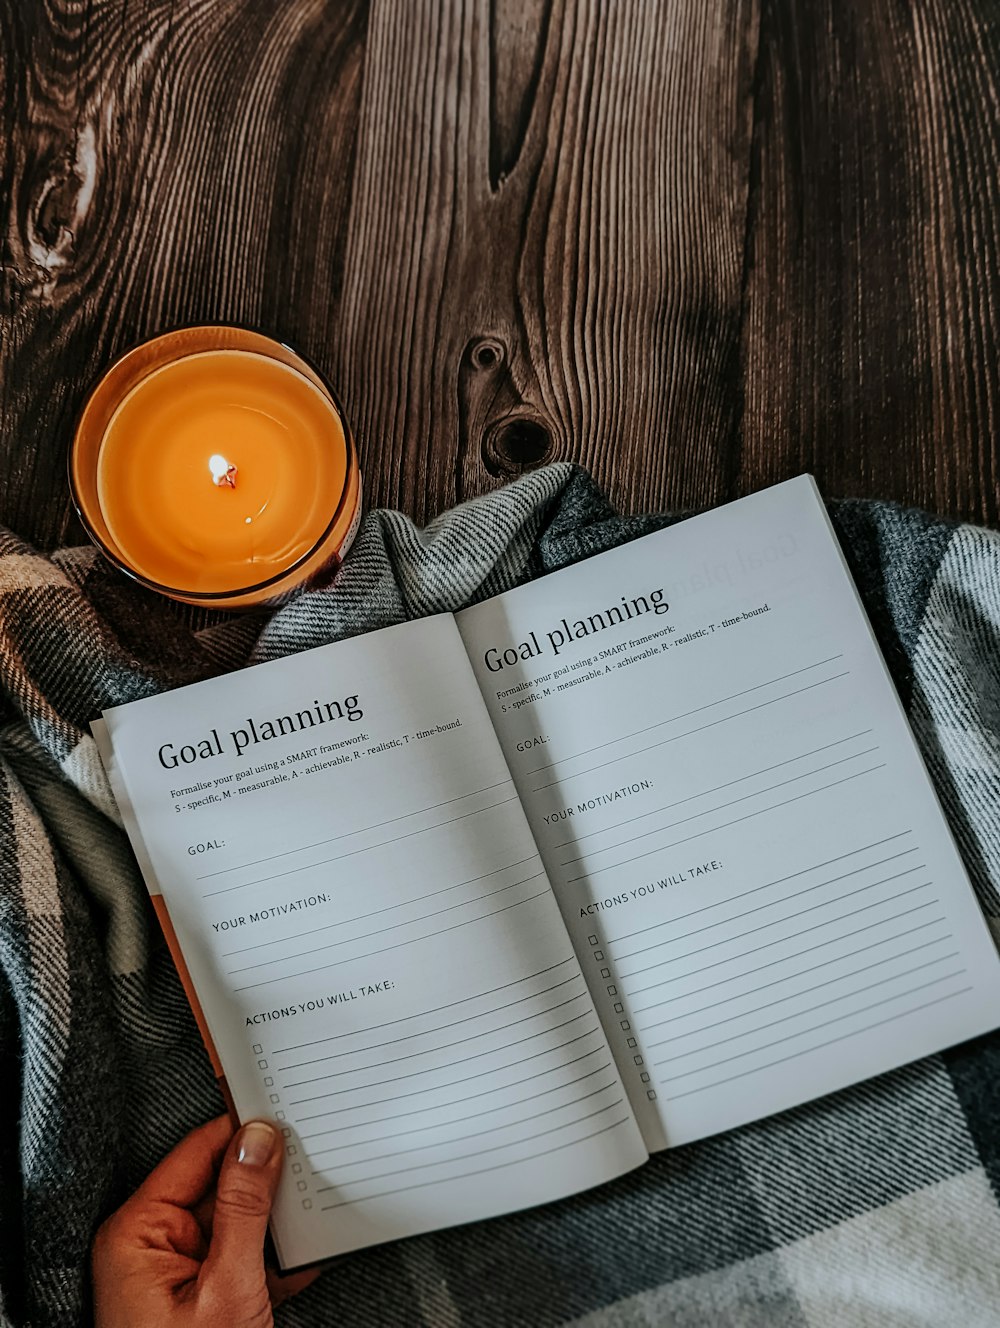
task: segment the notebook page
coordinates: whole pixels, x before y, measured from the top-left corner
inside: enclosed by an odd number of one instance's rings
[[[459,626],[650,1148],[679,1144],[753,1120],[912,1060],[995,1026],[1000,1008],[1000,964],[813,482],[804,476],[566,569],[457,615]]]
[[[450,614],[339,643],[105,712],[111,774],[150,890],[162,894],[241,1119],[262,1115],[281,1122],[287,1155],[273,1228],[283,1266],[296,1266],[343,1251],[544,1202],[601,1182],[646,1160],[647,1152]]]

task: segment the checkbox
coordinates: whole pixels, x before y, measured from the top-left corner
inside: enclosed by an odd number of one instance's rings
[[[286,1150],[289,1156],[293,1156],[297,1154],[297,1147],[294,1145],[289,1145]]]
[[[643,1058],[641,1054],[637,1054],[633,1057],[635,1065],[642,1065],[644,1062]]]
[[[263,1050],[262,1044],[255,1043],[253,1046],[253,1050],[254,1054],[258,1055],[262,1054]]]
[[[303,1209],[312,1209],[312,1200],[308,1198],[304,1198],[302,1202]]]
[[[292,1131],[290,1127],[284,1127],[282,1130],[282,1134],[287,1138],[291,1137]]]
[[[271,1093],[269,1096],[271,1103],[278,1103],[280,1100],[279,1094]]]
[[[616,1013],[623,1013],[624,1008],[623,1003],[619,1002],[615,1002],[613,1008]]]
[[[612,984],[608,984],[607,990],[609,995],[617,995],[617,987]]]
[[[297,1188],[301,1191],[307,1190],[307,1182],[304,1180],[299,1180],[297,1183]]]
[[[286,1113],[282,1110],[278,1110],[274,1113],[277,1120],[284,1120],[286,1117]]]
[[[641,1082],[646,1083],[650,1082],[650,1075],[646,1072],[642,1072],[640,1075]]]
[[[605,957],[603,951],[599,950],[595,950],[593,953],[593,957],[598,961],[603,961]]]
[[[258,1068],[263,1070],[268,1068],[268,1064],[266,1059],[258,1059]]]
[[[296,1163],[292,1163],[292,1169],[293,1173],[299,1174],[302,1170],[302,1164]]]
[[[609,968],[601,968],[601,977],[605,979],[610,978],[611,972]]]
[[[590,935],[588,938],[588,943],[592,946],[598,945],[599,941],[597,935]]]
[[[623,1019],[620,1025],[623,1031],[630,1031],[630,1023],[627,1019]]]
[[[648,1089],[647,1092],[647,1097],[651,1100],[656,1100],[657,1095],[655,1089]]]
[[[263,1081],[264,1085],[269,1087],[274,1085],[274,1080],[272,1076],[265,1076]]]
[[[628,1047],[633,1048],[637,1047],[637,1042],[635,1038],[629,1037],[627,1040]]]

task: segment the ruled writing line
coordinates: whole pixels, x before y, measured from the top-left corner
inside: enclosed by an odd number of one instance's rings
[[[851,970],[815,985],[748,1009],[743,1010],[739,1016],[731,1015],[724,1019],[656,1042],[648,1042],[647,1046],[651,1049],[724,1024],[729,1025],[734,1018],[771,1008],[849,978],[884,966],[898,959],[905,958],[951,939],[954,934],[949,932],[932,940]],[[683,1013],[646,1025],[647,1032],[664,1026],[731,1003],[762,991],[787,982],[806,973],[812,973],[818,969],[853,957],[868,950],[892,943],[904,932],[817,965],[813,965],[782,978],[772,981]],[[686,997],[682,995],[658,1004],[673,1004]],[[961,951],[954,951],[941,958],[949,958],[958,955]],[[929,924],[923,924],[908,934],[925,929]],[[709,986],[724,985],[724,983],[714,983]]]
[[[739,900],[812,872],[821,870],[828,866],[913,833],[908,829],[883,839],[790,874],[749,890],[739,892],[726,898],[675,916],[665,921],[653,924],[605,941],[606,948],[638,935],[669,925],[733,901]],[[914,847],[854,870],[859,871],[878,866],[918,850],[918,845]],[[843,877],[829,878],[833,881],[845,878]]]
[[[833,882],[823,881],[772,901],[702,926],[676,936],[672,936],[615,958],[616,963],[710,931],[714,931],[732,921],[758,913],[824,888]],[[733,936],[717,939],[712,946],[687,952],[683,955],[701,953],[704,948],[712,948],[760,931],[862,893],[926,868],[926,864],[921,863],[897,873],[827,899]],[[650,970],[646,968],[620,974],[624,978]],[[835,879],[844,879],[858,873],[849,873],[844,877]]]
[[[780,937],[761,946],[755,947],[751,950],[742,952],[740,957],[744,954],[755,953],[761,950],[795,939],[812,931],[833,925],[849,917],[865,912],[924,889],[931,888],[933,882],[926,882],[856,909],[851,910],[835,917],[795,932],[788,936]],[[727,939],[726,944],[730,940],[735,940],[768,929],[776,923],[767,923]],[[662,961],[648,967],[619,975],[623,980],[662,967]],[[686,951],[682,958],[686,959],[692,956],[717,948],[719,942],[713,942],[706,946],[699,947],[693,950]],[[828,902],[835,903],[858,893],[864,892],[886,882],[880,881],[838,897]],[[784,921],[790,918],[802,916],[825,906],[825,902],[799,911],[790,915],[786,918],[776,921]],[[893,877],[886,880],[898,879],[898,877]],[[904,875],[910,873],[900,873]]]
[[[538,1119],[572,1107],[619,1086],[616,1080],[612,1079],[600,1088],[567,1102],[485,1129],[452,1136],[437,1143],[425,1143],[417,1146],[350,1161],[342,1161],[337,1164],[338,1171],[353,1166],[363,1166],[379,1161],[407,1155],[414,1152],[424,1152],[433,1148],[446,1147],[453,1143],[486,1136],[494,1136],[497,1132]],[[387,1175],[396,1175],[434,1165],[443,1165],[493,1150],[485,1149],[472,1154],[440,1159],[415,1167],[409,1167],[363,1178],[355,1182],[349,1181],[341,1182],[348,1185],[383,1178]],[[332,1185],[323,1188],[329,1190],[339,1187]],[[567,1127],[578,1122],[566,1122]],[[327,1149],[320,1152],[329,1152],[335,1150]],[[625,1099],[619,1098],[616,1105]],[[319,1188],[316,1193],[325,1192]],[[521,1142],[515,1139],[512,1143]]]
[[[299,852],[305,852],[345,838],[389,825],[404,819],[446,806],[511,783],[510,777],[498,782],[438,803],[434,804],[364,827],[301,846],[232,866],[216,870],[196,877],[197,880],[204,880],[234,871],[241,870]]]
[[[589,1010],[559,1024],[547,1027],[525,1037],[491,1049],[460,1057],[440,1065],[436,1065],[406,1075],[398,1076],[376,1083],[391,1083],[403,1078],[416,1077],[452,1068],[453,1066],[492,1055],[515,1046],[519,1046],[568,1026],[593,1013]],[[283,1086],[287,1089],[320,1082],[324,1080],[364,1071],[413,1058],[408,1056],[384,1062],[338,1070],[329,1074],[317,1076],[303,1081],[288,1082]],[[597,1027],[589,1031],[596,1031]]]
[[[447,1070],[454,1064],[460,1064],[477,1057],[464,1057],[454,1062],[427,1070],[417,1071],[387,1079],[355,1086],[350,1089],[332,1090],[316,1098],[298,1099],[290,1099],[290,1105],[294,1105],[298,1102],[317,1100],[326,1100],[352,1092],[360,1091],[434,1073],[438,1070]],[[507,1062],[501,1065],[491,1067],[489,1071],[491,1075],[515,1065],[520,1065],[562,1049],[588,1037],[601,1030],[599,1024],[585,1032],[551,1048],[546,1048],[529,1056]],[[464,1078],[405,1093],[393,1094],[392,1098],[383,1100],[394,1100],[407,1096],[413,1096],[419,1093],[435,1091],[466,1081]],[[344,1110],[360,1109],[366,1104],[354,1104]],[[598,1046],[586,1055],[595,1054],[604,1049]],[[325,1114],[336,1114],[335,1110]],[[564,1064],[576,1063],[571,1061]]]
[[[446,1049],[472,1041],[478,1041],[496,1032],[504,1031],[562,1008],[583,998],[588,994],[585,989],[577,994],[539,1011],[524,1016],[494,1028],[486,1029],[448,1043],[409,1053],[405,1056],[379,1061],[379,1065],[389,1064]],[[379,1044],[375,1044],[357,1048],[356,1051],[344,1051],[278,1068],[279,1073],[355,1054],[361,1054],[385,1046],[393,1045],[401,1041],[410,1042],[416,1038],[402,1038]],[[348,1069],[341,1067],[340,1072],[352,1072]]]
[[[273,1049],[272,1055],[284,1055],[291,1051],[299,1050],[331,1041],[375,1031],[416,1018],[424,1017],[458,1005],[463,1005],[552,972],[570,962],[576,962],[575,953],[563,960],[526,976],[473,995],[416,1013],[362,1028],[313,1040],[302,1044],[294,1044],[288,1047]]]
[[[661,746],[675,742],[780,702],[849,675],[850,669],[840,673],[779,696],[677,735],[666,738],[645,748],[639,749],[586,769],[570,773],[540,786],[534,788],[533,792],[539,792],[573,778],[577,778],[656,749]]]
[[[756,972],[760,972],[805,954],[813,952],[818,949],[825,949],[839,941],[847,939],[853,936],[869,932],[877,927],[882,926],[933,906],[940,901],[935,899],[873,923],[868,923],[861,927],[837,937],[831,938],[815,945],[806,947],[801,950],[792,952],[778,959],[735,975],[718,983],[709,984],[705,987],[695,989],[687,994],[696,994],[713,986],[721,985]],[[628,994],[632,996],[655,990],[713,968],[731,963],[750,954],[757,953],[770,947],[770,945],[760,946],[727,959],[717,961],[711,964],[702,965],[699,969],[654,983]],[[661,1001],[642,1007],[633,1007],[636,1014],[663,1004],[667,1005],[668,1001]],[[886,943],[891,940],[910,933],[896,933],[895,937],[886,938]],[[842,921],[842,917],[820,925],[832,925],[832,922]],[[934,923],[945,921],[944,917],[933,919]],[[873,905],[861,910],[855,910],[855,913],[867,911]],[[819,928],[814,927],[806,930],[815,930]],[[860,950],[852,953],[860,953]],[[851,916],[848,914],[843,917]],[[933,925],[929,923],[924,925]]]
[[[838,654],[821,661],[729,695],[635,731],[610,740],[579,752],[539,766],[525,772],[525,775],[531,775],[592,753],[621,741],[625,741],[666,724],[674,722],[726,702],[762,689],[766,687],[842,658],[842,654]]]
[[[586,880],[594,875],[621,867],[676,846],[746,821],[755,817],[781,808],[884,768],[886,763],[882,763],[876,766],[841,779],[765,808],[760,809],[716,826],[712,826],[680,839],[647,851],[616,863],[598,867],[577,877],[569,878],[567,883],[574,883],[581,880]]]
[[[496,1113],[504,1109],[532,1101],[582,1082],[611,1067],[612,1061],[608,1061],[594,1069],[566,1082],[500,1105],[488,1108],[483,1111],[463,1114],[461,1121],[472,1120]],[[405,1128],[387,1135],[341,1143],[322,1149],[310,1149],[310,1156],[318,1156],[327,1152],[335,1152],[345,1148],[357,1147],[443,1128],[456,1123],[452,1120],[438,1120],[428,1125]],[[467,1098],[455,1099],[444,1104],[419,1109],[413,1112],[401,1113],[397,1116],[380,1118],[376,1123],[380,1124],[386,1120],[400,1119],[417,1114],[425,1114],[429,1111],[443,1111],[476,1097],[494,1096],[497,1089],[492,1088]],[[346,1129],[359,1128],[359,1126],[346,1126],[342,1125],[308,1134],[300,1133],[299,1137],[304,1142],[331,1134],[340,1134]],[[521,1083],[531,1081],[538,1077],[530,1075],[528,1079],[516,1082]],[[299,1117],[299,1121],[322,1118],[320,1117]],[[509,1087],[515,1085],[505,1085],[501,1087]]]
[[[409,1042],[423,1036],[458,1026],[464,1023],[479,1019],[533,999],[573,982],[583,980],[582,973],[577,973],[541,991],[489,1009],[474,1015],[469,1015],[442,1025],[408,1034],[376,1044],[368,1043],[357,1050],[372,1050],[402,1042]],[[350,1051],[342,1050],[306,1061],[294,1062],[287,1065],[277,1067],[280,1073],[303,1065],[319,1063],[324,1060],[335,1059],[340,1056],[354,1054]],[[482,1030],[479,1036],[496,1030]]]
[[[790,785],[879,750],[877,745],[813,769],[801,772],[789,778],[690,815],[673,822],[633,835],[626,839],[562,861],[560,865],[565,867],[591,858],[598,854],[612,851],[675,827],[760,796],[768,792]],[[617,829],[616,825],[608,829]]]
[[[470,919],[439,930],[358,955],[348,957],[351,962],[383,953],[428,939],[432,939],[463,927],[469,926],[543,897],[553,898],[552,890],[548,889],[476,918]],[[299,971],[283,977],[300,977],[323,971],[349,961],[344,959],[337,959],[330,963]],[[232,989],[237,993],[269,985],[285,979],[280,976],[245,985]]]
[[[451,1165],[456,1162],[511,1148],[561,1131],[595,1118],[621,1105],[625,1098],[619,1097],[616,1101],[577,1118],[524,1137],[448,1158],[417,1164],[351,1180],[342,1181],[316,1188],[317,1194],[344,1189],[377,1180],[409,1174],[416,1171]],[[547,1111],[541,1115],[552,1114]]]
[[[896,1014],[804,1049],[772,1060],[738,1073],[683,1092],[671,1095],[673,1101],[726,1084],[760,1071],[798,1058],[805,1055],[894,1022],[909,1015],[938,1005],[972,991],[974,987],[970,986],[944,996],[900,1012]]]
[[[883,1007],[891,1002],[938,985],[954,976],[960,976],[966,972],[964,968],[956,973],[946,975],[875,1002],[858,1010],[847,1012],[748,1050],[734,1054],[704,1065],[695,1069],[670,1075],[672,1082],[698,1074],[786,1043],[804,1035],[836,1024]],[[667,1064],[679,1058],[670,1057],[655,1063],[655,1065]],[[972,990],[971,986],[965,990]]]
[[[798,938],[811,932],[829,927],[846,919],[874,909],[925,889],[931,888],[933,882],[925,882],[859,908],[850,910],[838,916],[799,930],[787,936],[779,937],[743,952],[733,958],[739,958],[762,951]],[[622,980],[647,972],[653,971],[663,967],[662,961],[646,968],[619,975]],[[717,948],[716,942],[685,953],[682,958],[686,959],[698,954]],[[765,930],[773,924],[766,924],[732,938],[733,940]],[[824,905],[817,905],[790,916],[799,916]],[[939,901],[935,898],[923,906],[928,907]],[[706,969],[713,966],[706,964]],[[850,892],[854,894],[862,891]],[[732,962],[724,960],[719,962]]]
[[[317,1113],[307,1116],[298,1116],[299,1121],[310,1121],[357,1110],[363,1110],[390,1102],[394,1103],[401,1099],[440,1091],[442,1089],[466,1083],[467,1077],[463,1076],[458,1079],[418,1089],[410,1090],[383,1098]],[[460,1099],[452,1099],[448,1105],[455,1105],[480,1097],[490,1095],[505,1088],[516,1087],[529,1082],[536,1082],[547,1075],[565,1069],[601,1052],[605,1048],[597,1047],[568,1061],[503,1085],[493,1085],[489,1088]],[[377,1084],[356,1086],[352,1088],[298,1099],[290,1099],[290,1105],[329,1100],[330,1098],[378,1086]],[[436,1108],[432,1106],[389,1116],[380,1117],[378,1123],[388,1120],[400,1119],[406,1116],[417,1115]],[[491,1076],[507,1068],[521,1065],[523,1061],[515,1060],[490,1070]],[[336,1131],[357,1128],[370,1122],[358,1122],[337,1127]],[[570,1043],[565,1043],[525,1059],[532,1060],[553,1050],[559,1050]],[[570,1042],[581,1040],[575,1037]],[[396,1082],[392,1080],[384,1082]]]
[[[872,733],[873,729],[867,729],[755,771],[750,772],[737,778],[630,818],[622,819],[600,829],[585,833],[553,845],[553,849],[576,845],[584,840],[662,813],[673,808],[775,770],[852,741]],[[863,755],[864,751],[855,755]]]
[[[466,907],[480,903],[495,896],[546,876],[544,870],[523,879],[459,902],[414,918],[394,922],[387,926],[339,940],[326,941],[322,945],[299,952],[278,956],[227,971],[230,977],[276,963],[293,961],[310,955],[327,951],[332,947],[352,944],[359,940],[387,934],[395,930]]]
[[[387,840],[312,863],[307,864],[251,881],[205,893],[203,898],[209,898],[262,884],[268,884],[289,875],[296,875],[384,847],[456,823],[461,820],[480,815],[517,801],[517,795],[484,807]]]
[[[539,860],[539,855],[536,853],[515,862],[424,895],[406,899],[405,904],[394,903],[367,913],[319,927],[311,928],[304,932],[292,933],[280,938],[281,941],[292,940],[336,927],[349,925],[386,912],[397,911],[400,907],[408,906],[475,883],[532,861]],[[228,957],[262,948],[268,948],[278,943],[273,939],[249,946],[222,952],[222,957]]]
[[[704,1044],[690,1050],[657,1062],[657,1065],[684,1059],[691,1055],[698,1054],[783,1024],[807,1014],[830,1006],[924,970],[958,955],[958,950],[949,954],[888,977],[807,1007],[803,1007],[790,1014],[718,1040],[714,1042]],[[968,970],[964,967],[939,977],[932,982],[886,998],[887,1001],[912,993],[936,982],[942,982],[950,978],[963,975]],[[873,1007],[865,1007],[852,1014],[865,1013]]]
[[[567,1141],[561,1144],[501,1163],[452,1176],[442,1177],[374,1194],[323,1206],[321,1211],[327,1211],[364,1202],[371,1202],[382,1198],[416,1189],[423,1189],[433,1185],[446,1183],[464,1179],[521,1164],[586,1142],[622,1125],[629,1121],[631,1115],[627,1114],[610,1124],[577,1139]],[[535,1137],[540,1137],[557,1131],[549,1130]],[[530,1138],[516,1142],[522,1143],[531,1142]],[[570,1128],[566,1126],[557,1128]]]

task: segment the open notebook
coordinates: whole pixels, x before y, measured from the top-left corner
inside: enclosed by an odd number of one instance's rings
[[[240,1116],[280,1120],[288,1153],[272,1229],[283,1266],[553,1200],[641,1166],[649,1153],[737,1126],[918,1058],[993,1027],[1000,1004],[1000,964],[813,482],[804,476],[674,526],[463,611],[401,625],[107,711],[94,728],[139,861],[209,1044]]]

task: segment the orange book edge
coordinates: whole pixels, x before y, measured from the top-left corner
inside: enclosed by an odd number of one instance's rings
[[[209,1058],[229,1115],[235,1127],[239,1128],[240,1122],[221,1062],[212,1037],[163,896],[157,893],[150,896],[156,915]]]

